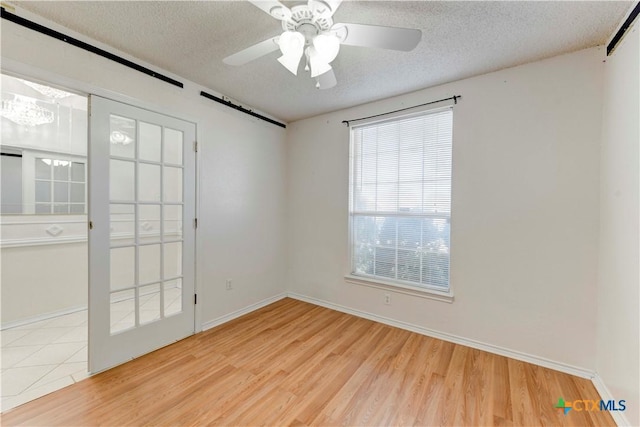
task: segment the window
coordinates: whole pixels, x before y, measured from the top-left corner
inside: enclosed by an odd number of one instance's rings
[[[70,213],[85,214],[85,163],[62,159],[42,158],[35,158],[35,210],[37,214],[65,214]]]
[[[22,158],[22,154],[18,151],[14,152],[0,152],[0,202],[0,214],[18,214],[22,213]]]
[[[452,131],[452,108],[446,108],[353,127],[351,133],[350,233],[351,275],[373,282],[424,291],[449,292]]]

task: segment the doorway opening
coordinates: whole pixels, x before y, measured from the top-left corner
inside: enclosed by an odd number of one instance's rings
[[[2,306],[0,339],[2,343],[2,412],[86,378],[88,370],[87,346],[88,336],[88,244],[87,240],[88,184],[87,154],[88,140],[88,97],[24,79],[2,74],[1,109],[1,182],[0,224],[1,288]]]

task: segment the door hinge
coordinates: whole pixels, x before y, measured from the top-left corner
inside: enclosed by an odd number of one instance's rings
[[[195,141],[194,140],[193,147],[194,152],[198,152],[198,143],[199,142]]]
[[[196,218],[194,218],[194,228],[197,229],[198,227],[198,219]]]
[[[198,304],[197,303],[197,294],[194,294],[194,305]]]
[[[92,230],[93,228],[93,223],[94,222],[90,221],[89,220],[88,225],[89,230]]]

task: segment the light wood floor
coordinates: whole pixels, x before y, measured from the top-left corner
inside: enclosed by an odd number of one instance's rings
[[[2,416],[2,425],[44,425],[49,426],[110,425],[114,426],[139,425],[274,425],[393,425],[527,425],[615,425],[607,412],[570,411],[566,416],[553,406],[559,400],[600,399],[590,381],[518,361],[435,339],[291,299],[286,299],[208,331],[204,332],[12,410]]]

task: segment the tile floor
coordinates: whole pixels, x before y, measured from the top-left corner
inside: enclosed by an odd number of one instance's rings
[[[2,377],[1,382],[2,412],[74,383],[87,377],[87,311],[85,310],[0,331]]]
[[[1,410],[5,411],[81,380],[88,376],[87,349],[88,325],[87,310],[81,311],[0,331],[0,341],[2,345],[1,361]],[[128,294],[118,292],[113,294],[111,306],[111,332],[115,333],[131,328],[135,323],[135,301]],[[148,323],[160,319],[160,293],[159,284],[154,288],[148,287],[149,292],[139,297],[139,306],[140,324]],[[182,306],[181,289],[173,283],[165,284],[164,295],[164,312],[166,316],[180,312]]]

